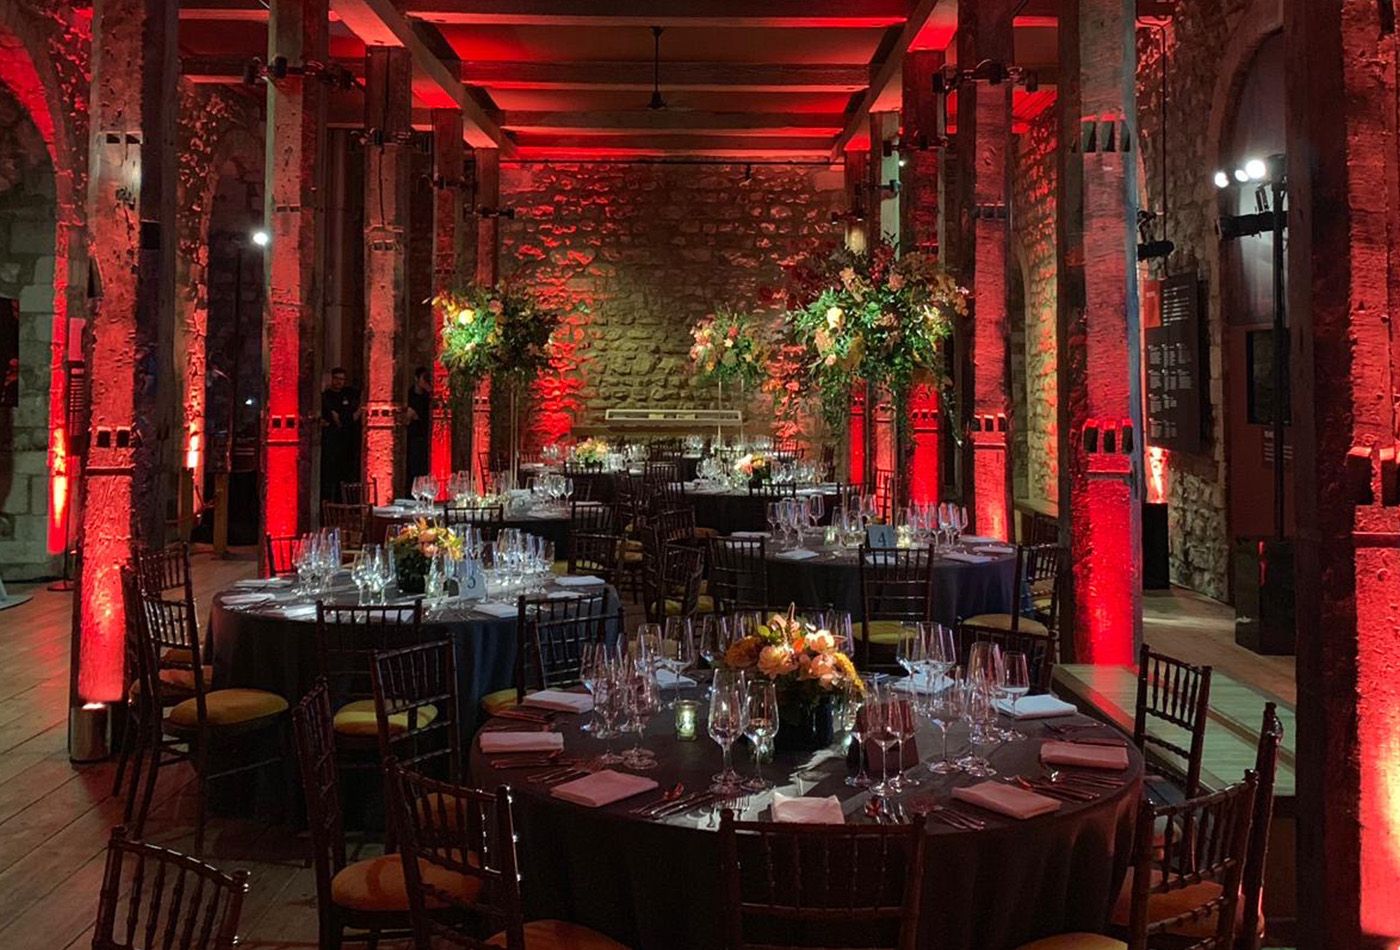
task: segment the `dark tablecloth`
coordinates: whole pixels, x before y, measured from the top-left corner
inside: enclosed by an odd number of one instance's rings
[[[933,561],[934,587],[933,619],[950,626],[961,619],[979,614],[1008,612],[1015,601],[1015,556],[1005,555],[984,563],[970,563],[940,558]],[[824,552],[820,557],[801,561],[785,560],[768,554],[767,571],[769,600],[778,604],[792,602],[801,607],[817,608],[829,604],[837,609],[848,611],[858,620],[863,612],[857,563],[854,555],[833,556]]]
[[[527,918],[564,918],[588,925],[637,950],[706,950],[721,947],[717,823],[714,813],[694,814],[663,822],[642,820],[627,813],[635,800],[593,810],[550,798],[546,789],[524,783],[525,771],[491,769],[474,744],[471,771],[477,785],[514,784]],[[1141,773],[1141,758],[1132,750],[1123,786],[1091,803],[1063,805],[1057,812],[1026,821],[1006,820],[987,813],[987,828],[968,833],[931,821],[919,944],[925,950],[1003,950],[1040,937],[1068,931],[1100,932],[1127,869]],[[647,774],[664,788],[682,781],[688,790],[704,789],[721,762],[717,746],[702,735],[697,742],[679,742],[670,737],[671,720],[663,714],[649,726],[647,746],[659,755],[660,766]],[[784,793],[840,797],[849,821],[860,820],[866,793],[844,786],[845,759],[828,751],[810,759],[781,755],[767,769],[770,778],[781,774]],[[1003,745],[990,756],[1002,774],[1037,774],[1040,725],[1021,723],[1033,740]],[[976,782],[964,776],[931,778],[903,796],[904,802],[929,797],[946,802],[952,786]],[[599,749],[600,741],[582,737],[573,721],[565,723],[566,748],[588,754]],[[752,798],[747,817],[767,817],[768,795]],[[740,749],[734,758],[741,773],[752,768],[748,755]],[[921,750],[937,749],[932,733],[919,736]],[[955,749],[966,736],[960,726],[952,734]]]
[[[222,686],[267,689],[294,703],[309,689],[316,677],[315,620],[292,620],[272,614],[229,608],[222,603],[227,591],[215,597],[210,621],[216,682]],[[513,686],[517,648],[515,619],[490,617],[458,605],[436,611],[424,620],[423,640],[449,639],[453,642],[459,681],[459,697],[463,737],[472,735],[476,729],[480,699],[487,694]],[[608,611],[615,612],[621,604],[615,590],[608,588]],[[354,589],[338,595],[344,603],[354,603]]]
[[[722,492],[693,491],[687,488],[684,499],[695,509],[697,526],[707,527],[726,534],[735,531],[766,531],[769,527],[767,520],[767,503],[782,499],[763,495],[750,495],[744,491]],[[839,497],[834,491],[829,493],[823,492],[824,506],[820,524],[828,524]]]

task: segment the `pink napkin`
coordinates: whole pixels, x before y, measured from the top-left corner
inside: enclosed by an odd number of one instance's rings
[[[1058,810],[1061,803],[1055,799],[1015,786],[993,781],[986,781],[977,785],[952,789],[952,797],[1004,816],[1019,819],[1027,819]]]
[[[563,736],[559,733],[539,731],[523,732],[501,731],[480,732],[479,741],[482,753],[549,752],[562,751],[564,744]]]
[[[1128,752],[1126,747],[1058,741],[1047,741],[1042,745],[1040,755],[1042,762],[1046,764],[1071,766],[1109,770],[1119,770],[1126,769],[1128,765]]]
[[[840,804],[836,796],[816,797],[791,797],[775,791],[772,806],[772,817],[776,822],[818,824],[844,824],[845,818]]]
[[[594,706],[591,695],[587,693],[579,693],[560,690],[543,690],[526,695],[523,705],[555,711],[580,714],[590,712]]]
[[[609,770],[603,770],[587,776],[555,786],[551,791],[553,796],[587,807],[600,807],[658,788],[658,783],[654,780],[636,775]]]

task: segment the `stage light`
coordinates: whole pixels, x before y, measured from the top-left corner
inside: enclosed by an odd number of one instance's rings
[[[1249,175],[1243,168],[1236,168],[1233,173],[1235,180],[1240,183],[1246,183],[1249,179]]]
[[[1230,183],[1230,176],[1223,170],[1219,170],[1215,172],[1213,180],[1216,187],[1220,189],[1224,189],[1228,187]]]
[[[252,232],[251,239],[254,244],[259,247],[265,247],[269,245],[270,241],[270,237],[269,232],[259,229]]]
[[[1267,167],[1263,160],[1255,158],[1247,161],[1244,167],[1244,171],[1250,180],[1258,181],[1264,179],[1267,173]]]

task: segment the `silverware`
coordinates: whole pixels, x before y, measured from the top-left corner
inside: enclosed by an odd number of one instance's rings
[[[1082,773],[1071,773],[1053,769],[1047,769],[1047,780],[1053,784],[1069,784],[1106,790],[1114,790],[1122,786],[1123,782],[1106,776],[1101,776]]]
[[[532,784],[555,785],[591,774],[585,770],[574,767],[552,769],[526,776],[525,781]]]
[[[663,807],[679,799],[684,793],[685,787],[683,783],[678,782],[673,786],[663,791],[659,798],[631,809],[631,815],[643,815],[654,809]]]
[[[964,830],[983,830],[986,826],[985,821],[946,805],[938,804],[931,808],[929,814],[948,825]]]
[[[720,799],[720,795],[708,791],[685,796],[661,808],[647,817],[655,819],[675,816],[702,807]]]

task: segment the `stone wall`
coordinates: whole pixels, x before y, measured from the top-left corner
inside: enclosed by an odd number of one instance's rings
[[[1017,425],[1024,430],[1026,454],[1025,494],[1017,499],[1039,506],[1058,504],[1058,486],[1056,237],[1057,139],[1056,111],[1052,108],[1034,120],[1018,140],[1014,158],[1012,206],[1012,242],[1022,278],[1025,310],[1023,376],[1013,377],[1019,382],[1013,394]]]
[[[689,371],[690,326],[718,306],[760,309],[782,281],[782,267],[840,238],[829,217],[845,203],[840,167],[755,164],[746,183],[744,165],[583,164],[503,165],[501,194],[518,215],[502,227],[502,277],[525,283],[550,306],[587,305],[591,313],[573,318],[555,372],[537,385],[538,410],[528,416],[535,441],[598,425],[608,407],[638,406],[670,408],[714,406],[715,390],[695,383]],[[749,399],[759,428],[772,418],[767,398]]]

